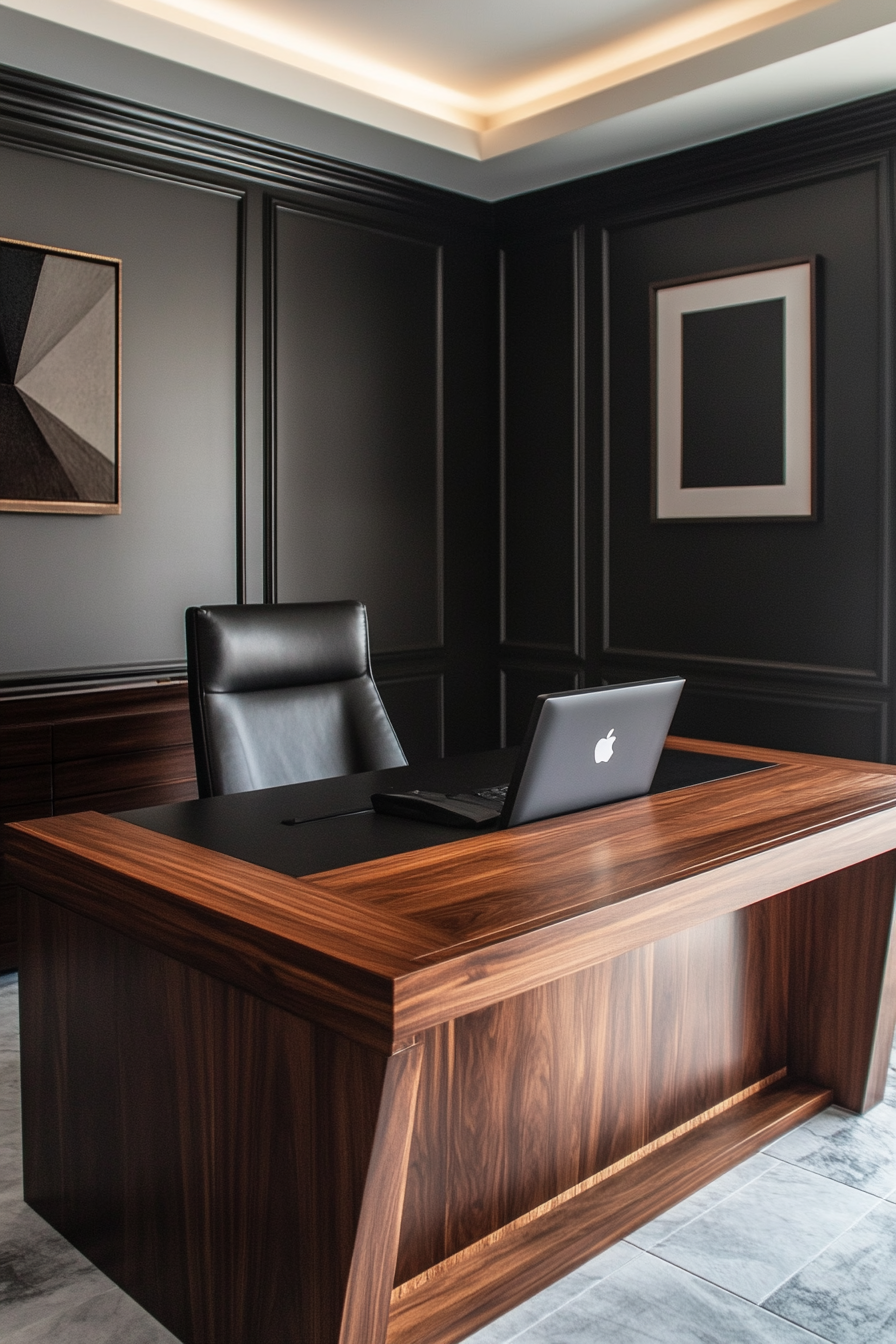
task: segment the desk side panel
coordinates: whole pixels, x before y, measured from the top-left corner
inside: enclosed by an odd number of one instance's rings
[[[860,1113],[882,1101],[896,1021],[896,931],[894,925],[896,878],[896,852],[890,852],[802,887],[791,894],[792,937],[790,1042],[789,1052],[793,1074],[833,1089],[835,1104]]]
[[[8,831],[8,870],[21,885],[143,943],[355,1039],[387,1051],[395,1047],[393,1003],[395,978],[414,970],[416,956],[438,944],[421,925],[315,889],[313,885],[107,817],[88,813],[18,825]]]
[[[543,1205],[601,1171],[787,1067],[789,906],[786,896],[759,903],[549,983],[427,1032],[395,1283],[404,1282]]]
[[[390,1066],[402,1067],[412,1050],[392,1059],[137,943],[38,896],[22,894],[22,1076],[25,1198],[39,1213],[186,1344],[337,1344],[369,1171],[383,1108]],[[388,1301],[395,1243],[382,1290]],[[388,1162],[376,1189],[387,1189],[392,1167]],[[413,1097],[402,1112],[409,1124]]]

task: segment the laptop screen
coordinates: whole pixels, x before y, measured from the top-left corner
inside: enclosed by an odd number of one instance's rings
[[[603,803],[644,794],[649,790],[685,680],[679,677],[666,678],[542,695],[537,698],[502,813],[501,826],[511,826],[592,807]]]

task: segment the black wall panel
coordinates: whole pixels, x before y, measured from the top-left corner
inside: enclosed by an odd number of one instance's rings
[[[521,740],[536,694],[574,687],[582,677],[581,604],[582,594],[581,521],[583,459],[582,412],[582,239],[580,230],[568,228],[505,237],[502,241],[502,595],[501,646],[503,739],[510,745]]]
[[[373,652],[435,647],[442,644],[441,249],[429,242],[331,218],[323,218],[280,206],[275,210],[277,599],[284,602],[354,597],[368,603]]]
[[[0,147],[0,236],[122,258],[122,513],[110,517],[0,513],[0,676],[14,678],[39,671],[115,665],[178,664],[183,660],[183,609],[192,603],[236,601],[238,256],[239,194]]]
[[[439,672],[412,677],[388,679],[382,676],[378,678],[378,686],[389,716],[410,763],[415,764],[436,758],[444,754],[444,677]]]
[[[489,208],[487,228],[447,231],[443,248],[443,396],[444,452],[443,456],[444,546],[444,725],[446,754],[469,752],[499,740],[496,633],[499,625],[499,496],[498,263]]]
[[[722,206],[610,230],[609,239],[609,321],[610,405],[606,651],[649,651],[843,670],[880,676],[884,658],[882,601],[884,516],[881,492],[881,302],[880,171],[872,168]],[[818,317],[820,336],[821,509],[818,522],[759,520],[740,522],[652,522],[650,516],[650,333],[648,291],[649,282],[808,254],[819,256],[822,280]]]
[[[893,489],[893,162],[896,155],[896,96],[888,95],[491,206],[245,135],[8,70],[0,73],[1,234],[124,257],[124,509],[121,519],[0,516],[0,564],[17,582],[3,587],[1,681],[114,664],[122,675],[179,664],[181,607],[189,601],[274,598],[359,594],[370,604],[378,675],[411,756],[493,745],[503,702],[507,740],[518,738],[538,691],[682,669],[691,679],[679,720],[689,731],[864,756],[893,754],[891,598]],[[646,286],[652,281],[809,253],[819,255],[820,513],[817,523],[652,524],[649,520],[649,358]]]
[[[124,363],[123,513],[119,519],[0,515],[0,562],[6,582],[0,596],[0,681],[9,689],[39,682],[177,672],[183,668],[183,607],[191,603],[272,600],[285,600],[351,595],[368,601],[376,672],[410,757],[495,746],[499,738],[498,630],[498,272],[492,206],[230,130],[18,72],[0,71],[0,235],[123,257]]]
[[[672,727],[673,732],[688,736],[875,761],[885,756],[888,740],[888,707],[886,703],[782,693],[763,693],[748,689],[714,688],[694,685],[682,701]]]
[[[579,239],[577,302],[558,266],[550,290],[540,293],[537,322],[525,305],[538,288],[530,267],[507,267],[505,355],[509,370],[577,364],[579,378],[538,385],[558,426],[581,421],[582,524],[547,499],[557,557],[577,556],[581,629],[581,677],[586,685],[680,672],[690,678],[674,727],[694,735],[873,759],[896,759],[892,712],[893,424],[893,159],[896,146],[896,102],[869,101],[865,125],[854,109],[806,119],[500,204],[497,224],[508,255],[549,258],[545,239]],[[651,410],[650,283],[807,256],[818,257],[818,521],[651,522]],[[526,462],[516,487],[506,486],[506,530],[533,573],[544,560],[544,532],[525,533],[521,496],[532,506],[537,494]],[[513,628],[544,639],[546,597],[533,582],[531,597],[516,589]],[[546,682],[549,659],[504,647],[503,664],[526,662]],[[514,693],[505,690],[509,737],[531,683]],[[552,587],[559,610],[567,610],[567,572],[560,564]],[[508,447],[508,475],[516,466]]]
[[[536,646],[577,654],[578,586],[576,545],[578,453],[577,374],[574,342],[577,274],[575,233],[568,232],[504,246],[504,349],[504,641],[509,644]]]
[[[389,220],[380,209],[299,209],[280,201],[271,213],[274,404],[272,447],[276,524],[276,595],[279,602],[355,597],[368,603],[375,663],[406,751],[412,758],[474,749],[498,738],[496,633],[498,602],[497,490],[497,274],[490,230],[473,231],[446,220],[436,227],[407,213]]]

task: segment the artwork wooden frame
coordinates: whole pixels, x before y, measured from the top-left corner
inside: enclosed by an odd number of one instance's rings
[[[654,521],[770,519],[812,521],[817,517],[815,321],[816,257],[802,257],[650,284],[652,371],[652,517]]]
[[[0,512],[120,514],[121,263],[119,259],[0,237]]]

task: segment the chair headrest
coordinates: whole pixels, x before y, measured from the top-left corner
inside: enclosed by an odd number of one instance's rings
[[[204,692],[239,692],[338,681],[365,675],[369,672],[367,617],[365,605],[356,601],[270,605],[229,605],[189,608],[186,615],[188,645],[192,644],[200,688]]]

